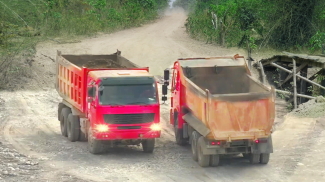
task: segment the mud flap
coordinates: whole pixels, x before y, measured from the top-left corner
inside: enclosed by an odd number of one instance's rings
[[[221,154],[225,154],[225,149],[220,147],[221,146],[213,146],[209,145],[209,141],[205,138],[204,139],[204,143],[199,143],[197,144],[201,145],[203,154],[206,155],[212,155]]]
[[[273,149],[272,136],[270,136],[267,141],[268,142],[264,143],[254,144],[252,147],[252,151],[250,151],[254,154],[269,153],[273,153]]]

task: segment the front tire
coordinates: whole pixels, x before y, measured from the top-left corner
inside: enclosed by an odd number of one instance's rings
[[[155,144],[155,139],[149,139],[142,141],[142,147],[144,152],[147,153],[153,153]]]
[[[72,113],[70,113],[68,117],[67,131],[68,135],[68,139],[72,142],[78,141],[80,132],[80,124],[79,117],[77,116],[72,115]]]
[[[198,141],[197,145],[198,153],[198,162],[201,167],[208,167],[210,162],[210,155],[204,155],[203,152],[203,145],[205,145],[204,137],[202,136],[201,136]]]
[[[61,132],[62,136],[68,137],[67,128],[68,117],[71,112],[69,108],[63,108],[61,112],[60,124]]]
[[[187,141],[183,138],[183,129],[179,129],[178,126],[178,116],[176,116],[175,119],[175,123],[174,127],[175,135],[176,143],[181,146],[182,146],[186,145]]]
[[[91,128],[89,128],[88,137],[88,151],[93,154],[100,154],[102,152],[103,146],[102,142],[98,140],[93,136],[93,132]]]

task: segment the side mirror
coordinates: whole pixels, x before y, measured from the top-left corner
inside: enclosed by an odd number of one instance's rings
[[[88,97],[93,97],[94,93],[94,87],[89,87],[88,90]]]
[[[169,79],[170,73],[168,68],[164,70],[164,85],[167,85],[168,87],[169,83]]]
[[[163,102],[167,101],[167,95],[168,87],[167,89],[168,86],[167,85],[163,85],[162,88],[162,96],[163,94],[162,99],[162,101],[165,101]]]
[[[162,95],[167,95],[168,90],[167,85],[163,85],[162,88]]]

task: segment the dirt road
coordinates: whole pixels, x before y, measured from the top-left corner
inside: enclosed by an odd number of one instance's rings
[[[60,99],[54,88],[54,62],[47,57],[55,58],[57,48],[65,54],[102,54],[113,53],[118,49],[122,51],[122,55],[139,65],[150,67],[150,72],[155,75],[162,75],[164,69],[179,57],[230,55],[237,53],[246,55],[244,51],[217,47],[190,39],[186,34],[183,26],[187,16],[181,11],[167,12],[166,16],[154,23],[137,28],[122,31],[108,35],[101,35],[96,38],[85,39],[79,43],[67,44],[59,44],[51,42],[43,43],[37,46],[37,53],[32,66],[33,72],[33,80],[27,80],[24,86],[20,91],[12,92],[0,92],[0,180],[13,181],[135,181],[143,182],[152,181],[254,181],[268,182],[279,181],[325,181],[324,159],[325,141],[324,122],[320,120],[288,117],[284,120],[285,106],[281,101],[277,105],[278,123],[273,136],[274,152],[268,165],[251,165],[245,160],[240,157],[222,160],[221,166],[214,168],[202,168],[192,160],[189,147],[176,146],[173,132],[168,123],[168,105],[163,105],[161,109],[162,116],[161,120],[164,126],[162,137],[158,142],[154,154],[144,154],[139,147],[125,147],[98,156],[88,153],[86,142],[79,142],[71,143],[65,138],[61,136],[57,119],[57,105]]]

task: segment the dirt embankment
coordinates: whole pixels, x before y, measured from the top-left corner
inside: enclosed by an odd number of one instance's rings
[[[325,98],[321,96],[316,97],[318,98],[309,101],[303,104],[299,105],[300,106],[290,114],[298,117],[317,118],[325,117]]]

